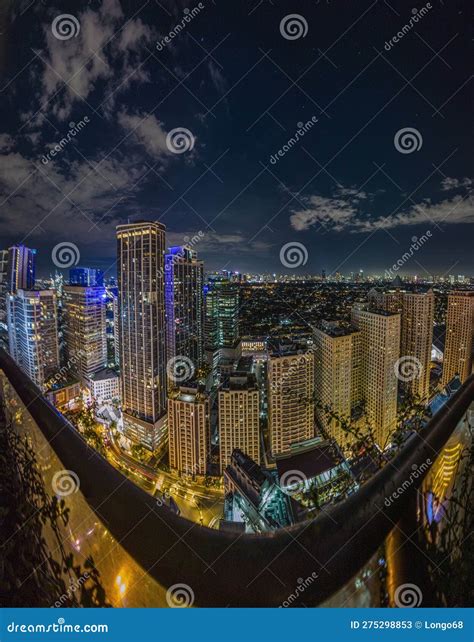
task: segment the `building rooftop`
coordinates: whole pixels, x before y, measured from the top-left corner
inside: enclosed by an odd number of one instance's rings
[[[338,337],[350,335],[359,331],[357,328],[351,324],[338,321],[330,321],[322,320],[317,329],[329,336],[334,337]]]
[[[334,456],[332,447],[326,441],[326,443],[305,448],[301,448],[300,452],[296,451],[285,456],[281,456],[276,458],[277,471],[280,478],[286,473],[293,471],[298,471],[304,474],[307,479],[313,478],[339,465],[340,461]]]
[[[221,388],[221,390],[226,391],[257,389],[255,374],[245,371],[238,370],[226,376],[223,381]]]
[[[110,379],[117,379],[118,375],[115,371],[110,368],[104,368],[91,375],[90,379],[94,381],[102,381]]]

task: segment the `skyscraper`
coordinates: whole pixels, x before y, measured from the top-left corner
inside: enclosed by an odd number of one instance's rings
[[[429,289],[426,293],[404,292],[403,297],[403,304],[401,320],[401,360],[412,361],[411,366],[412,376],[408,377],[406,382],[402,382],[406,390],[424,400],[428,401],[429,391],[431,354],[433,339],[434,307],[435,302],[433,290]]]
[[[218,415],[220,462],[220,470],[222,474],[231,461],[232,452],[237,448],[242,451],[258,464],[260,460],[260,433],[259,426],[260,422],[259,393],[255,375],[251,373],[241,372],[235,372],[227,377],[220,388],[218,394]]]
[[[8,295],[8,310],[9,344],[10,353],[25,373],[40,387],[44,387],[48,379],[56,373],[59,368],[59,357],[56,296],[53,290],[29,291],[21,290]]]
[[[93,287],[98,286],[104,286],[104,276],[102,270],[84,267],[75,267],[70,269],[69,274],[69,281],[70,285],[76,285]]]
[[[448,301],[446,327],[446,337],[443,364],[442,384],[446,385],[457,373],[463,383],[472,372],[472,356],[474,337],[474,291],[458,291],[448,295]]]
[[[206,347],[215,350],[221,348],[233,348],[238,340],[239,334],[238,323],[239,301],[239,291],[238,286],[227,281],[214,280],[206,287],[205,306],[205,325]]]
[[[324,408],[329,408],[341,419],[350,420],[352,410],[359,400],[358,379],[360,333],[354,327],[333,322],[324,322],[314,331],[315,387],[316,412],[319,423],[327,432],[341,446],[351,441],[351,436],[344,431],[338,419],[329,417]]]
[[[206,475],[207,463],[210,452],[210,413],[209,398],[203,389],[197,386],[191,385],[187,386],[181,386],[170,391],[168,399],[169,462],[172,469],[189,476]]]
[[[7,303],[8,281],[8,250],[0,250],[0,325],[6,325],[7,321]]]
[[[158,448],[166,438],[166,361],[164,279],[165,226],[156,222],[137,222],[117,226],[118,257],[119,336],[120,340],[121,389],[125,435],[150,449]]]
[[[199,367],[203,360],[203,327],[204,315],[203,292],[203,262],[198,260],[196,252],[186,247],[171,247],[165,257],[165,284],[167,355],[168,360],[180,356],[189,359],[195,368]]]
[[[361,366],[360,375],[361,397],[365,404],[368,419],[374,431],[375,441],[382,450],[388,444],[391,433],[396,429],[397,409],[397,362],[399,358],[400,344],[400,314],[382,311],[378,312],[370,311],[366,305],[358,304],[352,310],[352,323],[360,330],[361,346]]]
[[[273,456],[289,452],[292,444],[312,438],[314,434],[314,355],[306,349],[290,341],[270,342],[268,348],[268,421],[271,449]]]
[[[8,272],[8,291],[13,293],[20,289],[26,290],[30,290],[34,289],[35,281],[35,260],[36,250],[28,248],[22,245],[9,247]]]
[[[76,285],[68,285],[63,287],[63,311],[64,333],[66,348],[66,358],[71,369],[84,381],[88,380],[93,374],[106,367],[107,361],[106,312],[105,291],[104,287],[87,287]]]

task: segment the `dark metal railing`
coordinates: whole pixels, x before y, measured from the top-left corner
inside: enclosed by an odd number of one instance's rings
[[[298,585],[298,580],[316,573],[317,579],[309,584],[293,604],[317,605],[327,599],[346,584],[369,560],[413,502],[413,498],[427,471],[419,475],[405,492],[392,500],[388,507],[384,503],[423,462],[435,460],[474,399],[474,376],[470,377],[428,424],[421,434],[411,437],[400,453],[357,492],[338,504],[331,506],[313,520],[263,534],[245,535],[202,527],[176,515],[130,481],[98,454],[93,452],[73,426],[51,405],[5,351],[0,349],[0,367],[66,469],[74,469],[81,481],[81,492],[89,505],[115,538],[149,575],[165,588],[179,582],[188,584],[194,592],[196,606],[277,606],[283,603]]]

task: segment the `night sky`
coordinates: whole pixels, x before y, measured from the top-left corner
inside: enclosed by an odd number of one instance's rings
[[[400,270],[401,274],[474,274],[472,171],[472,99],[470,63],[469,3],[452,0],[424,2],[348,0],[285,2],[279,0],[179,2],[128,0],[44,2],[25,0],[1,15],[0,211],[0,247],[21,242],[38,249],[39,274],[53,273],[52,249],[60,243],[73,243],[79,250],[79,263],[115,272],[115,225],[128,220],[157,219],[166,224],[170,246],[203,232],[195,247],[208,269],[287,273],[384,272],[420,237],[430,231],[429,239]],[[294,271],[281,264],[280,251],[284,243],[303,243],[308,261]],[[81,129],[53,158],[46,155],[81,120]],[[285,153],[285,144],[309,121],[311,125]],[[60,31],[62,14],[68,14],[73,33]],[[184,139],[166,137],[175,128],[186,128]],[[184,26],[168,44],[165,39],[178,23]],[[396,42],[390,41],[424,8]],[[172,146],[181,142],[191,149],[174,152]],[[396,133],[406,128],[417,130],[406,137]]]

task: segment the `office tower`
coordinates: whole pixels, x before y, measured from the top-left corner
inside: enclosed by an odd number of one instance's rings
[[[429,396],[431,354],[433,339],[434,309],[435,301],[433,292],[430,288],[426,293],[417,293],[407,292],[403,294],[403,306],[401,320],[401,356],[400,367],[403,387],[413,395],[427,401]],[[403,362],[409,370],[406,377],[403,376]]]
[[[168,361],[177,357],[184,357],[190,360],[194,368],[198,368],[203,362],[203,325],[204,317],[203,290],[203,262],[198,260],[196,252],[186,247],[171,247],[165,257],[165,294],[167,349],[167,357]]]
[[[209,398],[204,389],[196,385],[176,387],[169,392],[168,403],[169,462],[172,469],[182,474],[193,476],[199,475],[204,476],[207,470],[207,462],[210,452],[210,409]]]
[[[164,271],[165,226],[156,222],[137,222],[117,226],[118,260],[119,334],[121,374],[121,391],[125,434],[133,441],[152,449],[158,448],[166,438],[166,342],[165,338]]]
[[[360,304],[354,307],[352,311],[352,322],[360,331],[361,368],[360,373],[361,399],[365,402],[367,417],[374,431],[375,441],[382,450],[389,442],[391,433],[395,430],[397,417],[397,362],[399,358],[400,344],[400,314],[382,311],[378,312],[370,311],[367,306]]]
[[[211,349],[228,348],[233,348],[237,342],[239,336],[238,323],[239,301],[239,291],[237,286],[226,281],[213,280],[205,289],[205,324],[206,346]]]
[[[329,408],[341,419],[350,420],[352,410],[359,400],[360,395],[359,391],[360,333],[353,326],[345,325],[335,322],[323,322],[320,327],[314,330],[315,384],[316,416],[323,429],[342,446],[352,441],[351,435],[344,431],[339,420],[328,415],[325,409]]]
[[[259,401],[259,393],[255,375],[247,372],[235,372],[227,377],[220,388],[218,394],[218,415],[219,435],[220,467],[221,475],[230,463],[233,450],[238,448],[256,462],[260,462]]]
[[[120,366],[120,354],[119,331],[119,302],[117,293],[113,292],[112,295],[112,306],[113,328],[113,335],[114,357],[114,362],[116,366]]]
[[[13,293],[20,289],[25,290],[33,290],[35,283],[35,260],[36,250],[28,248],[22,245],[9,247],[8,272],[8,291]]]
[[[312,438],[314,434],[314,355],[305,348],[290,341],[275,342],[271,341],[268,347],[268,421],[271,449],[274,456],[290,451],[292,444]]]
[[[63,288],[63,323],[67,362],[72,372],[76,373],[82,381],[88,380],[96,373],[106,367],[107,361],[106,312],[106,295],[104,287],[91,287],[75,285],[70,285]]]
[[[59,369],[59,354],[57,320],[57,305],[55,292],[51,290],[29,291],[19,289],[16,293],[8,294],[8,310],[9,344],[10,353],[25,373],[40,387],[44,388],[46,383]]]
[[[474,291],[458,291],[448,295],[448,300],[446,324],[446,336],[443,366],[442,384],[446,385],[455,375],[459,375],[461,382],[465,381],[472,372],[472,355],[474,336]]]
[[[381,310],[394,313],[401,313],[403,305],[403,296],[404,292],[398,289],[393,289],[382,291],[372,288],[368,293],[368,301],[372,310],[376,311]]]
[[[0,250],[0,325],[6,326],[7,320],[7,303],[8,281],[8,250]]]
[[[103,271],[98,269],[83,267],[75,267],[70,269],[69,274],[69,281],[70,285],[76,285],[92,287],[104,285],[104,280]]]

